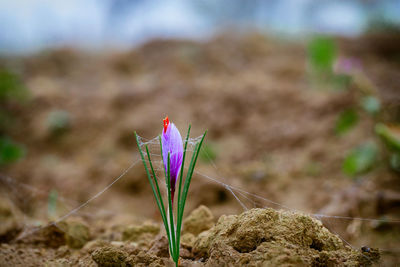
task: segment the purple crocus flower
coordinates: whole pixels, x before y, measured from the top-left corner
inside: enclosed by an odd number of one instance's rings
[[[180,133],[174,124],[169,122],[168,115],[163,121],[164,128],[162,134],[162,145],[164,164],[166,172],[168,168],[168,151],[170,154],[170,173],[171,195],[172,204],[174,200],[175,187],[177,178],[179,174],[181,168],[183,155],[183,146],[182,139]]]

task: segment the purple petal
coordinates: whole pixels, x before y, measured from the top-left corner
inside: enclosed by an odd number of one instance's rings
[[[177,178],[181,168],[183,155],[183,144],[181,136],[179,131],[173,123],[169,123],[166,131],[162,131],[162,144],[164,164],[165,169],[167,172],[168,156],[168,151],[170,154],[170,176],[171,188],[172,194],[175,190],[175,186]],[[173,196],[172,199],[173,201]]]

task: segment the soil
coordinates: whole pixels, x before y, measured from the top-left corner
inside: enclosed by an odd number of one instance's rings
[[[399,195],[400,190],[399,175],[390,169],[385,159],[385,146],[380,147],[381,153],[376,168],[353,179],[342,173],[342,162],[349,150],[362,143],[373,140],[380,143],[373,130],[377,119],[386,123],[396,122],[400,104],[399,84],[400,62],[381,53],[382,46],[374,36],[351,40],[339,40],[341,54],[356,57],[361,61],[365,75],[376,88],[384,110],[379,118],[373,117],[358,109],[359,91],[364,84],[353,83],[349,90],[334,90],[330,84],[313,82],[308,70],[305,44],[277,40],[256,34],[241,36],[224,34],[202,43],[176,40],[156,40],[128,52],[84,53],[68,48],[27,57],[2,59],[0,64],[20,74],[32,96],[26,103],[12,107],[16,120],[7,132],[15,140],[25,145],[27,152],[25,159],[2,170],[0,196],[0,266],[117,266],[155,266],[171,265],[166,249],[167,244],[160,217],[137,152],[133,131],[146,138],[153,138],[161,132],[163,119],[167,114],[184,136],[188,123],[192,124],[192,137],[198,136],[208,129],[206,143],[211,159],[202,156],[192,181],[186,208],[186,231],[182,237],[181,266],[246,265],[250,266],[307,265],[325,266],[347,265],[352,266],[373,264],[380,257],[380,265],[393,266],[399,264],[400,224],[327,218],[320,221],[303,214],[321,213],[340,216],[395,219],[400,217]],[[342,111],[356,107],[361,117],[356,127],[341,137],[335,133],[335,122]],[[47,226],[100,191],[137,160],[136,165],[120,180],[101,196],[59,224]],[[49,116],[61,110],[69,118],[60,132],[49,121]],[[199,173],[264,198],[231,193],[227,188],[206,178]],[[55,212],[51,208],[50,192],[57,192]],[[202,205],[206,205],[197,211],[203,219],[188,216],[190,212]],[[237,201],[236,196],[241,199],[247,210]],[[290,212],[283,206],[302,213]]]
[[[216,224],[205,226],[202,220],[204,212],[211,213],[205,206],[201,206],[189,215],[190,225],[182,238],[181,259],[180,266],[336,266],[369,266],[374,262],[378,262],[380,255],[378,250],[372,249],[356,251],[342,242],[340,238],[325,228],[320,221],[303,214],[265,209],[252,209],[239,215],[221,216]],[[130,226],[122,230],[122,240],[115,239],[111,241],[98,236],[88,243],[88,227],[76,222],[63,222],[63,229],[58,227],[47,227],[45,231],[39,231],[30,234],[28,238],[21,239],[14,243],[1,245],[0,260],[3,266],[119,266],[175,266],[169,257],[168,248],[168,242],[165,235],[159,235],[160,228],[156,225],[147,224]]]

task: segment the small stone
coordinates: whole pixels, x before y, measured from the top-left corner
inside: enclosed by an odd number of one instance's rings
[[[59,257],[63,257],[67,256],[70,252],[68,246],[61,246],[57,249],[56,254],[56,256]]]
[[[123,229],[122,237],[123,241],[129,241],[134,242],[139,241],[143,235],[150,234],[153,238],[159,233],[160,229],[159,225],[158,224],[150,223],[145,223],[142,225],[134,225],[128,226],[124,231]]]
[[[20,237],[20,242],[25,243],[38,244],[42,244],[48,247],[53,248],[57,248],[66,244],[65,232],[59,227],[55,225],[51,224],[42,228],[37,231],[29,229],[24,233],[21,235],[23,238]]]
[[[88,252],[91,253],[98,248],[106,246],[108,246],[110,243],[104,240],[98,239],[97,240],[93,240],[86,243],[83,249]]]
[[[191,233],[196,236],[202,232],[207,230],[214,226],[214,217],[210,210],[206,207],[207,206],[202,205],[197,208],[198,209],[193,210],[190,214],[183,222],[184,229],[183,230],[184,233]]]
[[[147,253],[143,251],[139,251],[133,258],[134,267],[135,266],[142,266],[159,267],[166,266],[163,262],[163,260],[152,254]]]
[[[186,248],[180,248],[180,257],[183,259],[192,259],[193,257],[192,253]]]
[[[60,228],[64,230],[65,232],[65,236],[67,245],[71,248],[77,249],[81,248],[88,242],[90,238],[90,234],[89,229],[87,226],[80,222],[70,221],[72,222],[63,222],[59,224]]]
[[[105,246],[107,247],[102,247],[95,250],[91,255],[92,255],[92,259],[97,263],[99,267],[124,267],[133,266],[133,263],[127,252],[113,246]]]
[[[154,240],[154,241],[150,249],[149,249],[148,253],[155,255],[159,257],[164,257],[168,258],[169,257],[168,238],[167,240],[166,236],[161,236]]]
[[[49,261],[43,265],[46,267],[69,267],[73,265],[66,259],[62,258],[61,259],[57,259],[52,261]]]
[[[196,239],[196,237],[191,233],[186,233],[181,236],[181,242],[180,240],[181,246],[188,248],[192,248]]]
[[[13,207],[11,202],[1,196],[0,197],[0,242],[8,242],[15,238],[20,232],[21,230],[21,226],[18,221],[18,220],[13,211],[14,210],[16,210],[16,207]]]
[[[125,243],[121,241],[112,241],[111,244],[112,246],[119,247],[123,247]]]

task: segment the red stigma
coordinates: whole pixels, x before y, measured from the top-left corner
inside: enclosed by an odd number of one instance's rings
[[[164,120],[163,118],[164,133],[166,133],[169,123],[169,119],[167,115]]]

